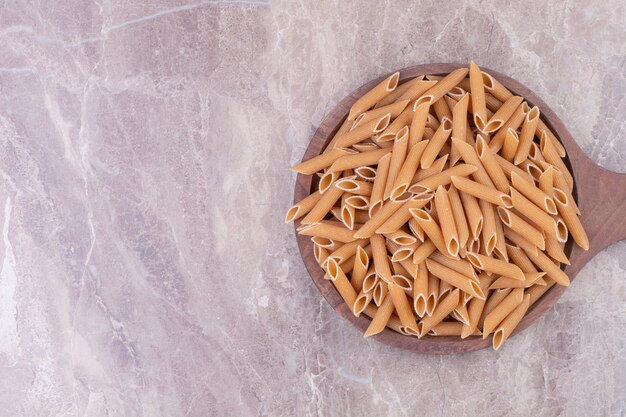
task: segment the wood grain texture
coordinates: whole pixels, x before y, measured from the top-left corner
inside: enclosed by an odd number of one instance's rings
[[[596,165],[581,150],[556,114],[532,91],[518,82],[493,70],[481,68],[494,76],[513,93],[525,97],[531,106],[536,105],[541,109],[541,118],[565,146],[568,155],[565,162],[576,180],[573,193],[581,212],[581,219],[590,240],[590,251],[584,251],[574,244],[570,237],[564,251],[570,258],[571,264],[564,269],[572,281],[584,265],[596,254],[608,246],[626,237],[626,224],[623,220],[626,216],[626,174],[613,173]],[[474,337],[462,340],[457,337],[435,337],[427,336],[421,339],[402,335],[387,329],[373,338],[383,343],[419,353],[432,354],[452,354],[473,351],[491,346],[491,338]],[[365,316],[355,317],[329,281],[323,279],[323,272],[313,257],[313,244],[307,236],[297,235],[299,249],[309,274],[324,297],[334,309],[363,333],[371,320]],[[385,74],[357,89],[341,101],[325,118],[313,136],[303,158],[307,160],[319,154],[324,148],[347,115],[352,104],[367,91],[389,75]],[[525,329],[553,306],[566,288],[558,285],[552,288],[538,301],[533,305],[517,328],[515,334]],[[445,74],[464,65],[456,64],[428,64],[409,67],[400,71],[401,82],[425,74]],[[294,202],[301,200],[317,187],[317,176],[298,174],[295,188]]]

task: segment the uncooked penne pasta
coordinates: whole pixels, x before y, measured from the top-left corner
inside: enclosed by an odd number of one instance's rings
[[[423,103],[427,103],[432,104],[441,98],[461,81],[467,75],[468,71],[466,68],[460,68],[451,72],[442,79],[437,82],[434,86],[424,93],[415,102],[415,108]]]
[[[476,143],[476,151],[483,167],[491,179],[496,189],[503,193],[508,193],[510,185],[502,168],[497,161],[495,155],[485,140],[481,135],[478,135]]]
[[[468,252],[467,254],[467,258],[475,267],[485,271],[523,281],[525,278],[523,273],[517,265],[501,260],[489,257],[484,255]]]
[[[567,286],[570,280],[561,267],[569,262],[565,244],[570,234],[575,242],[586,250],[590,244],[579,217],[580,212],[572,196],[573,178],[562,159],[566,153],[558,139],[542,119],[540,109],[512,93],[492,75],[482,71],[472,62],[469,68],[460,68],[447,74],[414,78],[401,84],[398,73],[392,74],[356,101],[322,152],[293,167],[311,184],[311,194],[290,207],[284,221],[295,221],[300,242],[311,246],[315,260],[354,316],[366,315],[372,320],[364,336],[379,334],[387,328],[404,336],[463,338],[473,336],[493,337],[493,347],[498,350],[518,326],[531,305],[557,284]]]
[[[511,181],[514,188],[525,196],[529,200],[549,214],[556,215],[557,213],[557,208],[552,197],[548,195],[539,188],[533,183],[530,182],[526,176],[521,176],[514,172],[511,175]]]
[[[442,173],[435,174],[414,184],[409,188],[409,192],[419,195],[434,192],[438,186],[451,184],[453,176],[463,177],[474,173],[477,169],[475,166],[467,164],[460,164],[441,172]]]
[[[523,98],[518,96],[512,96],[503,103],[502,105],[486,124],[485,123],[484,128],[477,127],[482,131],[486,133],[492,133],[501,128],[504,124],[512,115],[522,102]]]
[[[472,108],[474,116],[474,123],[477,128],[482,131],[487,123],[487,119],[484,84],[482,74],[479,67],[472,61],[469,65],[469,74]]]
[[[517,166],[528,157],[539,120],[540,114],[540,109],[535,105],[526,115],[523,123],[521,133],[519,137],[519,143],[515,152],[515,156],[513,161]]]
[[[304,198],[290,208],[287,212],[285,219],[285,223],[288,223],[294,221],[308,213],[317,203],[321,199],[322,195],[319,191],[317,191]]]
[[[420,159],[420,165],[422,169],[429,168],[434,162],[443,146],[446,142],[451,132],[452,124],[449,119],[444,119],[444,120],[437,129],[433,137],[429,141]]]
[[[587,250],[589,249],[589,240],[580,220],[576,214],[574,206],[570,204],[570,200],[566,194],[558,188],[554,188],[553,191],[554,200],[556,203],[558,211],[566,225],[570,235],[572,236],[574,240],[582,249]]]
[[[399,72],[395,72],[358,99],[352,106],[348,115],[348,120],[353,120],[360,114],[371,108],[378,102],[397,87],[399,79]]]
[[[437,213],[447,251],[448,256],[457,257],[460,247],[457,229],[455,223],[454,217],[448,193],[443,186],[439,186],[435,194],[434,200]]]
[[[420,159],[429,141],[420,141],[410,149],[396,177],[390,196],[391,200],[395,200],[407,192],[413,178],[418,168]]]
[[[462,177],[452,176],[452,182],[457,189],[473,196],[481,200],[483,200],[495,205],[507,207],[512,207],[513,203],[510,197],[506,194],[494,188],[490,188],[480,183]]]
[[[342,171],[368,165],[380,164],[381,158],[390,153],[391,149],[378,149],[376,150],[370,151],[346,155],[342,156],[333,162],[333,164],[329,167],[329,171],[332,172]]]
[[[392,149],[390,164],[386,180],[384,195],[384,199],[389,199],[394,187],[395,181],[406,157],[409,137],[408,138],[409,129],[405,125],[396,135]]]

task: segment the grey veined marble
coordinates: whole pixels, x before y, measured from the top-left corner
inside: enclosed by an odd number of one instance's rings
[[[373,77],[416,63],[474,61],[510,75],[535,90],[563,119],[580,145],[596,162],[610,169],[626,172],[626,4],[623,0],[512,1],[253,1],[7,0],[0,2],[0,384],[1,416],[521,416],[623,416],[626,412],[626,243],[607,248],[588,264],[552,311],[497,352],[485,351],[450,357],[418,356],[367,340],[329,308],[310,280],[299,257],[292,226],[283,224],[284,213],[290,204],[295,176],[287,168],[300,159],[311,135],[323,117],[344,95]]]

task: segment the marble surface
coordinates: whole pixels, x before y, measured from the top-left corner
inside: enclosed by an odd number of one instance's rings
[[[0,257],[0,415],[5,416],[537,416],[624,416],[626,410],[626,243],[621,242],[602,252],[585,267],[554,309],[496,353],[488,350],[451,357],[418,356],[367,340],[329,308],[309,279],[298,253],[292,226],[283,224],[284,211],[290,206],[295,176],[287,168],[300,159],[317,124],[344,95],[373,77],[416,63],[474,61],[508,74],[535,90],[562,118],[581,147],[598,163],[611,170],[626,171],[626,2],[550,1],[386,1],[259,1],[1,0],[0,5]]]

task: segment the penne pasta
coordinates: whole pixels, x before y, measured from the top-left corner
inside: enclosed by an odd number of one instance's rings
[[[449,91],[453,88],[467,75],[468,71],[466,68],[460,68],[451,72],[442,79],[436,82],[437,83],[420,96],[415,102],[414,108],[416,108],[423,103],[427,103],[432,104],[444,96]]]
[[[388,113],[379,118],[371,120],[360,125],[351,130],[346,132],[339,138],[335,144],[335,148],[348,147],[358,143],[368,138],[377,133],[383,132],[389,125],[392,116]]]
[[[444,238],[440,228],[431,215],[422,209],[409,209],[410,213],[416,220],[430,240],[441,253],[451,256],[448,252]],[[420,263],[415,258],[414,259],[414,263]]]
[[[542,271],[546,272],[547,276],[559,284],[565,286],[569,286],[570,281],[567,275],[547,256],[542,252],[533,253],[532,251],[527,251],[526,249],[522,248],[530,260]]]
[[[300,235],[315,236],[331,239],[337,242],[345,242],[343,243],[354,241],[353,231],[337,225],[329,223],[328,221],[321,221],[321,222],[310,224],[299,230]]]
[[[369,256],[365,250],[360,246],[357,249],[355,256],[355,263],[352,272],[350,282],[354,289],[358,292],[363,289],[363,282],[368,271],[369,267]]]
[[[306,216],[302,219],[301,224],[306,225],[315,223],[321,221],[340,198],[344,191],[340,189],[333,184],[322,196],[312,208]]]
[[[542,230],[547,234],[555,238],[560,241],[564,241],[567,235],[567,230],[562,222],[555,221],[550,215],[530,201],[515,188],[511,187],[511,195],[514,208],[529,219]]]
[[[448,193],[443,186],[439,186],[434,196],[435,206],[444,240],[447,250],[446,254],[453,257],[457,257],[460,247],[459,239],[457,230]]]
[[[420,165],[422,169],[428,168],[432,165],[448,138],[451,132],[452,124],[449,119],[444,119],[437,129],[433,137],[429,141],[420,159]]]
[[[425,132],[427,119],[429,115],[430,104],[426,103],[422,105],[417,107],[416,107],[411,120],[410,126],[409,145],[411,148],[424,139]]]
[[[460,295],[459,289],[456,289],[449,293],[446,297],[439,301],[432,315],[424,317],[417,325],[418,337],[422,337],[432,330],[433,327],[442,322],[444,318],[450,314],[455,309],[458,304]]]
[[[493,188],[490,188],[478,182],[473,181],[466,178],[456,176],[452,176],[451,178],[454,185],[458,190],[495,205],[507,207],[509,208],[513,206],[513,203],[511,199],[508,195]]]
[[[480,318],[483,310],[487,301],[488,300],[484,299],[473,297],[469,302],[467,307],[468,323],[463,325],[461,333],[461,338],[464,339],[472,335],[474,335],[477,330]],[[479,284],[482,291],[487,296],[489,286],[493,281],[493,277],[490,276],[483,272],[479,277]]]
[[[317,203],[321,199],[322,195],[319,191],[317,191],[304,198],[290,208],[287,212],[285,219],[285,223],[288,223],[294,221],[303,216],[307,214]]]
[[[394,305],[391,297],[386,297],[374,314],[370,323],[364,334],[364,337],[369,337],[382,332],[385,328],[394,311]]]
[[[519,165],[523,161],[528,158],[539,120],[540,112],[538,107],[534,106],[525,116],[522,127],[521,133],[519,137],[519,143],[515,152],[514,161],[515,165]]]
[[[463,160],[468,164],[472,165],[477,169],[472,173],[472,177],[478,182],[488,187],[494,188],[494,185],[482,164],[475,148],[475,144],[466,143],[457,139],[452,139],[453,147],[457,148]]]
[[[352,106],[348,115],[348,120],[353,120],[360,114],[373,107],[373,106],[397,87],[399,79],[399,72],[395,72],[358,99]]]
[[[477,240],[481,234],[483,227],[483,216],[481,208],[476,198],[468,194],[463,192],[459,192],[467,218],[471,234],[473,240]]]
[[[406,202],[379,227],[375,232],[380,234],[391,233],[397,230],[410,220],[412,216],[409,209],[417,209],[425,207],[429,203],[432,198],[431,194],[426,196],[421,196],[415,197]]]
[[[468,252],[466,256],[473,266],[481,270],[497,274],[511,278],[523,281],[525,278],[523,273],[517,265],[501,260],[475,253]]]
[[[405,125],[396,135],[392,149],[390,164],[386,180],[386,183],[384,193],[384,199],[389,199],[399,172],[406,158],[409,136],[408,138],[409,129]]]
[[[469,65],[469,74],[472,109],[474,116],[474,125],[481,131],[483,130],[487,122],[487,118],[484,83],[482,74],[479,67],[472,61]]]
[[[400,100],[400,96],[406,92],[410,88],[415,84],[423,80],[424,76],[419,76],[398,84],[396,88],[391,92],[382,98],[374,107],[374,109],[378,108],[397,102],[403,101],[405,100]]]
[[[481,135],[478,135],[476,143],[476,151],[483,167],[492,181],[496,189],[503,193],[508,193],[510,185],[502,168],[497,161],[495,155],[485,140]]]
[[[353,124],[352,129],[359,125],[369,121],[383,116],[389,112],[391,119],[396,119],[407,106],[409,104],[409,100],[403,100],[401,101],[394,102],[384,106],[373,109],[363,113],[356,117]]]
[[[495,330],[502,321],[519,305],[523,302],[524,296],[524,292],[523,288],[515,288],[499,303],[494,307],[492,311],[487,314],[485,318],[482,333],[484,339]]]
[[[458,288],[474,297],[478,298],[485,299],[485,295],[480,287],[479,283],[470,277],[462,274],[435,261],[431,259],[427,259],[426,262],[427,267],[430,273],[453,286],[453,287]]]
[[[435,81],[427,80],[420,80],[412,85],[407,91],[400,96],[398,100],[403,100],[407,99],[411,101],[415,100],[431,88],[437,84]]]
[[[329,258],[326,264],[327,272],[330,278],[340,295],[349,306],[352,306],[356,300],[357,294],[347,278],[341,267],[337,263],[333,258]]]
[[[356,151],[344,148],[335,148],[326,153],[324,153],[303,162],[292,167],[292,170],[303,174],[310,175],[325,168],[329,167],[338,159],[344,156],[356,153]]]
[[[456,176],[460,178],[476,172],[477,168],[474,166],[467,164],[460,164],[419,181],[409,188],[409,192],[419,195],[421,195],[433,192],[441,185],[449,185],[452,181],[452,177]]]
[[[496,352],[512,333],[526,313],[530,305],[530,296],[526,295],[521,303],[504,319],[495,332],[493,338],[493,347]]]
[[[391,149],[378,149],[370,151],[358,153],[354,153],[342,156],[333,162],[329,169],[330,172],[337,172],[369,165],[380,164],[381,158],[390,153]]]
[[[448,195],[453,216],[459,240],[459,244],[461,248],[465,247],[470,237],[470,233],[466,216],[465,210],[463,206],[461,198],[456,188],[452,184],[448,191]]]
[[[425,169],[420,169],[416,172],[411,181],[411,184],[414,184],[429,177],[442,172],[448,161],[448,157],[446,154],[445,156],[438,158],[429,168]]]
[[[496,218],[493,205],[484,200],[478,200],[478,204],[481,212],[483,221],[481,234],[483,243],[482,247],[487,255],[491,255],[496,247],[498,235],[497,230]]]
[[[498,130],[489,143],[490,148],[495,152],[499,152],[501,150],[505,140],[505,137],[511,128],[514,131],[516,131],[522,123],[525,117],[525,115],[529,110],[527,102],[523,102],[515,111],[502,127]]]
[[[389,295],[391,296],[395,309],[402,324],[401,330],[406,333],[417,336],[418,334],[417,323],[411,306],[406,296],[404,289],[393,283],[388,285]]]
[[[506,132],[502,149],[502,157],[508,161],[513,162],[519,146],[519,137],[517,133],[514,129],[510,128]]]
[[[504,124],[512,115],[522,102],[523,98],[518,96],[512,96],[503,103],[502,105],[483,127],[483,128],[478,127],[482,131],[487,134],[492,133],[501,128]]]
[[[505,225],[517,233],[523,236],[532,244],[542,250],[545,250],[545,239],[542,232],[511,211],[503,207],[497,207],[499,217],[504,224]]]
[[[446,119],[452,122],[452,114],[448,104],[446,104],[445,96],[434,102],[432,106],[438,120],[442,122]]]
[[[553,188],[553,196],[557,206],[558,211],[574,240],[582,249],[587,250],[589,249],[589,240],[580,220],[577,215],[574,206],[570,204],[570,200],[566,194],[558,188]],[[559,241],[564,241],[564,239],[560,239]]]
[[[521,176],[514,172],[511,175],[511,181],[514,188],[522,194],[529,200],[537,206],[549,214],[556,215],[557,213],[557,208],[552,197],[548,195],[535,185],[534,183],[530,182],[526,176]]]
[[[413,178],[418,168],[420,159],[425,149],[429,142],[427,141],[420,141],[410,149],[395,179],[390,196],[393,201],[397,199],[407,192]]]

